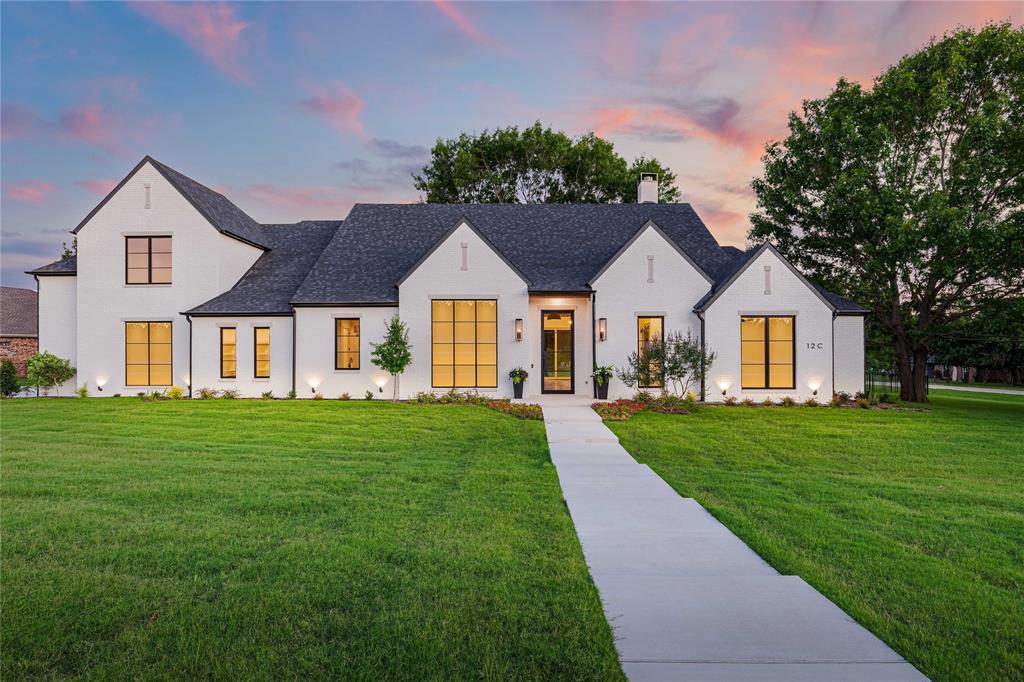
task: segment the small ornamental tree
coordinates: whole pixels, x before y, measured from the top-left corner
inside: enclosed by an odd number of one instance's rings
[[[666,339],[654,338],[644,346],[643,353],[634,352],[628,357],[626,366],[616,370],[616,374],[627,386],[642,388],[661,386],[666,391],[671,390],[676,396],[685,396],[692,386],[699,386],[714,362],[715,353],[706,351],[701,345],[699,339],[695,339],[689,332],[684,336],[678,332],[669,333]]]
[[[44,389],[55,388],[59,396],[59,386],[74,377],[76,370],[71,364],[70,360],[61,358],[48,352],[35,353],[27,362],[27,375],[32,384]]]
[[[372,350],[371,357],[373,364],[388,372],[393,377],[393,399],[397,401],[399,375],[405,371],[411,362],[412,358],[411,351],[412,347],[409,342],[407,325],[401,321],[397,313],[386,324],[386,334],[384,340],[380,343],[371,343]]]
[[[6,398],[15,394],[19,388],[15,366],[10,359],[5,358],[0,363],[0,395]]]

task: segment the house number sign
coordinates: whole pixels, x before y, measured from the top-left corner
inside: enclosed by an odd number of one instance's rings
[[[823,349],[823,343],[821,342],[809,342],[806,344],[808,349]]]

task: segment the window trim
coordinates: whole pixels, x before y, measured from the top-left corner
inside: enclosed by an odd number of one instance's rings
[[[500,365],[499,350],[500,346],[499,335],[499,320],[498,301],[496,297],[486,298],[430,297],[429,304],[431,309],[430,322],[431,333],[430,342],[431,377],[431,388],[455,390],[463,389],[488,390],[497,390],[499,386],[498,369]],[[474,301],[474,343],[474,386],[456,386],[454,368],[458,366],[454,361],[454,352],[455,338],[454,334],[455,316],[454,304],[459,301]],[[453,305],[451,322],[453,331],[452,341],[453,351],[453,357],[451,366],[453,370],[452,386],[439,386],[435,384],[433,353],[434,349],[433,330],[434,326],[433,305],[435,301],[451,301]],[[495,342],[495,386],[479,386],[479,362],[476,335],[478,321],[476,303],[481,301],[489,302],[493,300],[495,307]]]
[[[641,356],[640,321],[645,320],[659,319],[661,322],[661,330],[662,340],[664,343],[665,331],[665,315],[637,315],[636,317],[636,337],[638,360]],[[638,382],[637,389],[665,389],[664,377],[662,377],[662,383],[655,385],[642,386]]]
[[[221,326],[219,329],[219,347],[220,361],[219,374],[221,379],[237,380],[238,356],[238,340],[237,327],[233,326]],[[234,349],[235,347],[235,371],[234,375],[226,375],[224,369],[224,349],[225,345],[224,340],[224,332],[231,329],[235,334]]]
[[[174,380],[173,372],[174,360],[173,320],[123,320],[124,356],[124,386],[130,387],[174,386]],[[147,384],[134,384],[128,383],[128,377],[127,328],[128,324],[147,324],[147,338],[146,342],[147,350],[147,380]],[[151,375],[152,363],[150,359],[151,333],[150,324],[164,324],[170,324],[170,364],[170,384],[153,384]]]
[[[155,235],[124,235],[124,286],[169,286],[173,284],[173,235],[161,234]],[[153,239],[164,238],[172,240],[172,251],[171,281],[167,282],[153,282]],[[129,282],[129,253],[128,246],[129,240],[146,240],[147,244],[147,282]]]
[[[796,315],[776,314],[772,315],[750,314],[741,314],[740,319],[741,324],[740,333],[740,374],[741,390],[796,390],[797,365],[796,342]],[[764,350],[764,387],[748,387],[743,384],[743,374],[742,325],[743,319],[758,318],[764,320],[765,327]],[[790,319],[792,326],[791,342],[792,350],[792,383],[787,386],[771,386],[771,361],[770,346],[771,340],[769,319]]]
[[[267,379],[271,378],[270,367],[270,350],[271,342],[270,333],[271,327],[265,325],[261,326],[256,326],[252,327],[253,333],[253,379]],[[258,365],[258,332],[265,329],[267,333],[267,342],[266,344],[268,352],[267,365],[267,374],[263,375],[259,374],[257,369]],[[236,348],[236,364],[237,362],[237,346]]]
[[[348,371],[357,372],[361,370],[361,362],[362,358],[361,345],[362,321],[361,317],[334,317],[334,357],[335,361],[334,366],[335,371]],[[353,321],[359,323],[359,331],[356,335],[357,341],[357,348],[356,352],[357,362],[357,366],[353,367],[338,367],[339,347],[339,339],[341,338],[338,333],[339,325],[338,323],[343,321]]]

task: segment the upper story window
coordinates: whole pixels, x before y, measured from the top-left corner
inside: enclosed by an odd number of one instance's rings
[[[172,249],[170,236],[130,236],[125,238],[126,284],[134,285],[157,284],[172,284]]]
[[[638,356],[642,360],[648,352],[651,345],[663,339],[664,318],[660,316],[655,317],[637,317],[638,347]],[[640,382],[638,388],[661,388],[664,384],[660,369],[657,365],[656,361],[652,360],[647,377]]]
[[[795,318],[791,316],[743,316],[741,320],[741,385],[743,389],[795,389]]]

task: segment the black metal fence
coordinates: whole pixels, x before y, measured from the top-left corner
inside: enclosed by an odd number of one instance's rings
[[[874,367],[866,369],[864,383],[865,389],[865,393],[870,396],[877,396],[883,393],[887,393],[897,398],[900,392],[900,383],[898,374],[895,367]],[[930,389],[926,383],[926,392]]]

